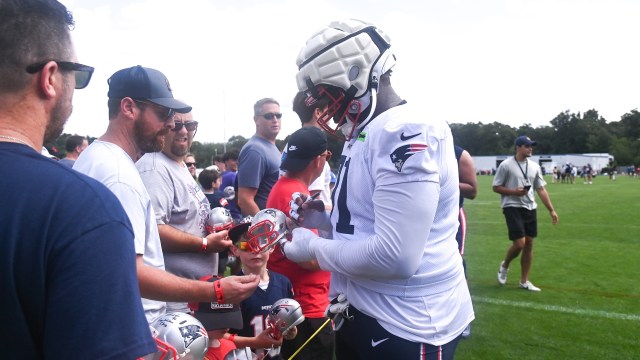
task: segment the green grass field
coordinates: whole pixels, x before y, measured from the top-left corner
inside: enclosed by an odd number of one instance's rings
[[[520,270],[519,258],[511,263],[507,285],[499,288],[496,279],[496,273],[509,245],[498,195],[491,190],[492,176],[480,176],[478,197],[474,200],[465,202],[468,219],[468,233],[465,251],[468,279],[476,316],[469,339],[460,342],[455,359],[640,359],[640,219],[640,180],[620,175],[615,182],[603,176],[596,177],[591,185],[585,185],[580,178],[575,184],[552,184],[549,176],[547,188],[559,217],[559,224],[554,227],[546,209],[538,199],[538,213],[539,233],[534,244],[534,259],[530,280],[543,290],[539,294],[518,289]]]

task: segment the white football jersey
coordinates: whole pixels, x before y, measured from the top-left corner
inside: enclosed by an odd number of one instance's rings
[[[459,195],[458,170],[451,131],[445,122],[428,119],[409,103],[392,108],[377,116],[363,131],[344,146],[338,178],[332,198],[331,222],[333,226],[333,239],[344,242],[318,249],[316,255],[322,268],[332,271],[331,297],[344,293],[352,304],[362,312],[377,319],[383,327],[395,335],[417,342],[426,342],[436,345],[447,343],[457,336],[473,318],[473,311],[455,238],[458,227],[458,207]]]

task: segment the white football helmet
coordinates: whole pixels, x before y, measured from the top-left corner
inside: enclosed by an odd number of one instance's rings
[[[267,318],[267,322],[273,331],[272,336],[277,339],[281,337],[285,333],[292,327],[302,323],[305,319],[300,305],[296,300],[288,298],[284,298],[277,301],[272,305]]]
[[[322,97],[328,98],[329,104],[327,109],[318,120],[318,124],[328,133],[337,136],[339,130],[348,141],[353,135],[355,130],[364,126],[373,115],[376,105],[376,96],[380,77],[391,69],[395,64],[395,58],[390,49],[390,38],[379,29],[372,25],[359,20],[352,19],[333,22],[310,37],[300,52],[296,61],[299,71],[296,77],[298,89],[305,92],[309,104]],[[335,128],[329,122],[333,118]]]
[[[285,241],[287,232],[286,220],[286,216],[282,211],[271,208],[260,210],[253,218],[251,224],[248,230],[248,234],[249,240],[247,244],[250,252],[257,253],[266,252],[281,241]]]
[[[152,327],[156,341],[159,346],[159,352],[162,358],[167,354],[173,358],[188,360],[202,360],[206,353],[208,346],[208,337],[207,332],[200,322],[192,316],[185,313],[175,312],[165,314],[152,323]]]
[[[209,217],[205,226],[208,234],[213,233],[221,231],[230,229],[233,225],[233,219],[228,209],[221,207],[216,207],[210,210]]]

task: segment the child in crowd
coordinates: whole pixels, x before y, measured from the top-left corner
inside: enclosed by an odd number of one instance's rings
[[[263,253],[255,254],[248,251],[247,243],[250,239],[247,232],[251,224],[251,218],[245,218],[242,222],[229,230],[229,236],[233,243],[231,253],[241,262],[241,270],[235,275],[244,274],[255,274],[260,276],[260,282],[258,287],[252,295],[240,304],[244,324],[241,330],[236,331],[238,337],[231,335],[237,345],[250,346],[258,355],[267,350],[265,359],[281,359],[280,352],[280,347],[283,338],[275,339],[269,334],[273,331],[267,325],[267,318],[272,304],[283,298],[293,298],[292,286],[289,280],[283,275],[267,270],[267,263],[273,248]],[[293,339],[298,330],[294,327],[282,336],[286,339]],[[250,343],[245,341],[241,336],[263,341]]]

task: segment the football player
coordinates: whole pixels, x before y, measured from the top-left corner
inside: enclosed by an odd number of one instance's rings
[[[299,90],[306,93],[308,105],[322,97],[330,103],[318,122],[327,133],[346,138],[339,173],[332,199],[333,210],[329,216],[315,200],[291,212],[307,227],[323,228],[322,219],[330,222],[334,239],[325,239],[302,227],[292,230],[292,240],[283,245],[284,255],[296,262],[317,260],[321,268],[332,272],[330,294],[334,299],[328,310],[338,328],[336,334],[336,359],[452,359],[461,333],[474,318],[471,301],[455,239],[458,226],[458,173],[451,130],[444,121],[426,117],[421,104],[404,101],[392,88],[390,78],[396,57],[391,53],[389,37],[373,25],[356,20],[332,23],[312,36],[300,52],[297,61],[299,71],[296,79]],[[305,200],[303,196],[293,201],[298,206]]]

